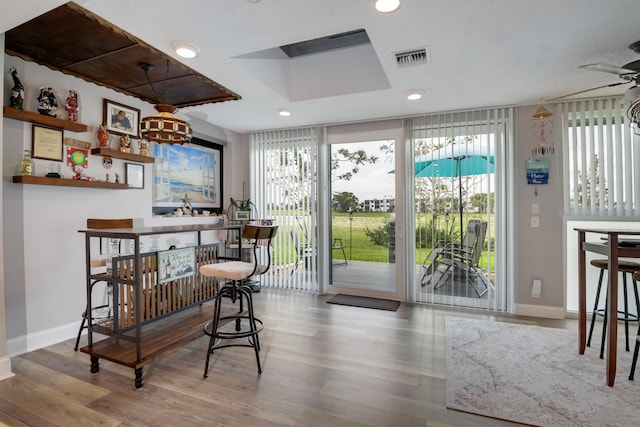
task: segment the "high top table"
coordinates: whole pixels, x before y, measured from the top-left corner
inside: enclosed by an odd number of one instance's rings
[[[579,299],[578,303],[579,315],[579,353],[584,354],[586,346],[587,326],[586,285],[586,251],[605,255],[608,259],[608,280],[607,307],[608,325],[605,358],[606,358],[606,373],[607,385],[613,386],[615,381],[617,356],[617,317],[618,295],[618,263],[620,258],[640,258],[640,231],[616,230],[589,228],[574,228],[578,233],[579,255],[579,274],[578,291]],[[601,240],[593,242],[586,242],[586,233],[600,234]],[[639,240],[635,243],[634,237]],[[628,235],[630,239],[625,239]]]

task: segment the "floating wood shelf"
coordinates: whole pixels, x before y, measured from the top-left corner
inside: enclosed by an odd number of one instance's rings
[[[126,153],[116,150],[101,147],[91,149],[91,154],[96,155],[115,158],[121,159],[128,160],[141,163],[153,163],[156,161],[153,157],[137,155],[137,154]]]
[[[34,112],[16,109],[11,107],[6,106],[2,108],[4,117],[43,125],[67,130],[75,132],[86,132],[88,129],[87,125],[58,118],[44,115]]]
[[[35,176],[13,176],[13,183],[28,184],[43,185],[90,188],[115,189],[127,189],[129,188],[128,184],[80,180]]]

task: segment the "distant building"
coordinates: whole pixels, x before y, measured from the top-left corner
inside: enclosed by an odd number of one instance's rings
[[[395,206],[395,199],[389,198],[383,198],[381,199],[370,199],[360,202],[359,206],[359,210],[363,212],[390,212],[394,210]]]

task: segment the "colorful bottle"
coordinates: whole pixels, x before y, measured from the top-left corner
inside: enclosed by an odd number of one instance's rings
[[[32,175],[33,171],[33,163],[31,158],[31,154],[29,150],[25,150],[23,158],[21,164],[21,175]]]

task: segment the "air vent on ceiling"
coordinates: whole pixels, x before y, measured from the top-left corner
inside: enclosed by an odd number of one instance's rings
[[[401,68],[426,64],[429,62],[429,52],[427,47],[420,49],[398,53],[395,54],[397,66]]]

